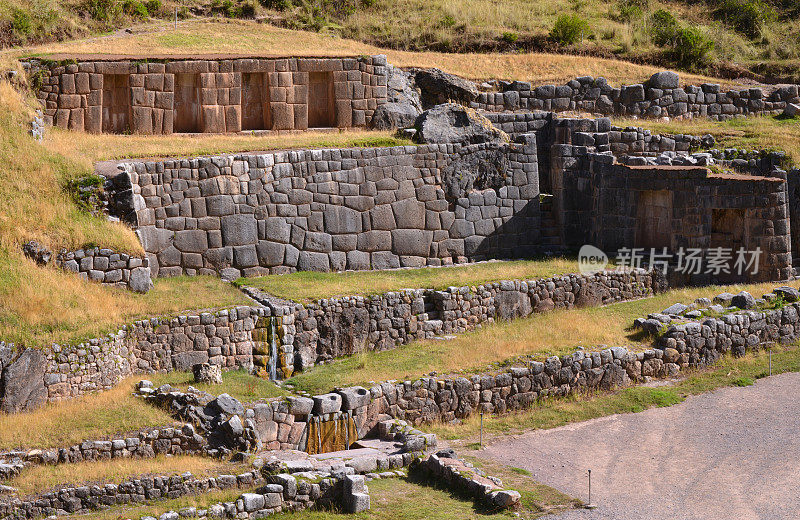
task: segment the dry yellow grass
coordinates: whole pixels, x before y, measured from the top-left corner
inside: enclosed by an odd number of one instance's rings
[[[387,351],[365,353],[330,364],[317,366],[290,379],[297,387],[317,394],[336,386],[346,386],[393,379],[413,379],[433,371],[446,374],[462,371],[485,370],[488,365],[508,360],[523,355],[534,355],[539,357],[570,352],[580,346],[590,349],[596,348],[600,345],[644,347],[650,344],[650,338],[643,338],[632,329],[633,319],[661,310],[676,302],[690,303],[698,297],[710,297],[724,290],[736,293],[745,289],[758,296],[772,290],[777,284],[766,283],[743,286],[688,288],[671,290],[655,297],[601,307],[556,311],[532,315],[528,318],[485,326],[477,331],[457,336],[451,340],[427,340],[419,341]]]
[[[413,52],[389,50],[351,40],[316,33],[288,30],[244,20],[198,20],[180,22],[176,31],[171,24],[161,23],[144,26],[130,35],[120,34],[17,49],[0,53],[0,61],[4,56],[7,62],[22,55],[61,53],[75,54],[82,53],[121,54],[144,57],[165,54],[240,53],[266,55],[301,55],[328,56],[337,55],[386,54],[392,64],[404,67],[435,67],[472,79],[507,79],[530,80],[537,84],[561,83],[582,75],[604,76],[613,84],[641,82],[661,68],[611,59],[540,53],[498,54],[455,54],[436,52]],[[698,75],[682,74],[685,81],[694,83],[718,80]]]
[[[83,281],[72,274],[61,271],[54,267],[41,269],[18,253],[4,255],[0,249],[0,339],[14,343],[34,347],[55,343],[74,343],[116,330],[125,323],[140,317],[170,315],[192,308],[196,310],[252,304],[252,302],[233,286],[215,277],[183,277],[157,280],[153,289],[145,295],[132,293],[124,289],[105,287],[95,283]]]
[[[21,475],[5,483],[18,489],[20,496],[28,496],[42,493],[55,488],[75,486],[87,483],[108,484],[118,484],[130,478],[148,475],[172,475],[190,472],[196,477],[201,478],[235,471],[235,465],[210,458],[183,455],[167,457],[162,455],[152,459],[116,459],[92,462],[84,462],[72,464],[44,465],[35,466],[25,470]]]
[[[90,134],[53,128],[48,130],[44,143],[47,148],[89,169],[94,167],[95,162],[114,159],[210,155],[214,154],[283,149],[333,148],[401,145],[410,144],[410,141],[393,137],[391,132],[381,131],[352,130],[337,132],[316,131],[257,135],[170,135],[162,136]]]
[[[146,427],[156,427],[172,424],[173,420],[167,413],[132,396],[133,386],[141,377],[131,377],[123,381],[111,390],[57,403],[53,403],[31,412],[15,414],[0,414],[0,449],[31,448],[52,448],[69,446],[87,439],[98,439],[118,433],[130,432]]]

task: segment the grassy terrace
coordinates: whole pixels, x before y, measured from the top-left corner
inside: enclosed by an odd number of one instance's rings
[[[200,54],[212,52],[217,54],[242,53],[277,55],[341,55],[386,54],[391,64],[404,67],[435,67],[473,79],[509,79],[532,80],[537,84],[562,83],[581,75],[604,76],[613,84],[641,82],[662,68],[612,59],[532,52],[463,54],[439,52],[417,52],[392,50],[326,34],[283,29],[247,20],[206,20],[181,21],[177,30],[170,24],[160,23],[137,27],[133,34],[119,34],[73,41],[18,48],[0,53],[0,63],[23,55],[57,53],[86,53],[119,54],[145,57],[160,54]],[[718,80],[699,75],[683,74],[684,80],[695,83]]]
[[[236,285],[256,287],[281,298],[306,303],[320,299],[350,295],[373,295],[408,288],[444,289],[451,286],[477,285],[500,280],[545,278],[577,271],[577,260],[568,258],[551,258],[538,260],[494,261],[449,267],[392,270],[384,271],[353,271],[341,273],[327,272],[297,272],[286,275],[238,279]]]
[[[740,118],[722,122],[703,119],[683,120],[674,120],[667,122],[644,120],[614,119],[614,123],[619,126],[639,126],[649,129],[655,133],[703,135],[710,132],[718,141],[717,148],[736,148],[774,150],[784,150],[795,165],[800,165],[800,119],[786,119],[779,116],[762,117]]]
[[[423,340],[382,352],[367,352],[315,367],[290,379],[296,388],[315,393],[325,392],[334,387],[363,384],[374,381],[415,379],[433,371],[444,374],[465,371],[483,370],[490,364],[503,362],[522,355],[532,355],[543,358],[549,355],[568,353],[580,346],[590,349],[602,344],[610,346],[623,345],[643,348],[649,344],[649,338],[644,338],[631,328],[634,319],[663,309],[676,302],[689,303],[701,296],[709,297],[723,290],[734,292],[745,289],[757,295],[772,291],[774,283],[729,287],[709,287],[671,290],[655,297],[601,307],[553,311],[510,322],[486,326],[476,331],[458,336],[451,340]]]
[[[124,380],[113,389],[57,403],[53,403],[31,412],[16,414],[0,414],[0,449],[62,447],[69,446],[87,439],[93,440],[134,431],[148,427],[158,427],[171,424],[175,421],[165,412],[132,395],[134,384],[142,379],[149,379],[157,386],[168,384],[184,389],[190,384],[198,388],[215,394],[228,393],[244,402],[285,395],[283,391],[270,382],[239,371],[231,371],[223,373],[223,384],[211,387],[192,383],[192,374],[181,372],[132,376]]]
[[[393,478],[369,482],[371,507],[369,511],[347,517],[362,520],[447,520],[454,518],[473,520],[511,517],[511,513],[488,510],[475,502],[471,498],[414,478]],[[574,507],[578,502],[554,489],[535,482],[526,471],[497,464],[474,460],[475,464],[485,470],[488,474],[500,477],[505,485],[522,493],[522,509],[518,512],[522,518],[537,518],[545,512],[555,512]],[[161,501],[143,506],[120,506],[90,514],[73,516],[73,518],[83,520],[117,520],[121,518],[137,518],[147,515],[158,517],[163,512],[189,506],[206,507],[217,502],[234,500],[243,490],[222,493],[217,492],[167,501]],[[336,520],[344,517],[339,511],[308,511],[282,513],[271,517],[277,519],[316,520]]]
[[[4,483],[19,489],[19,496],[28,496],[45,492],[54,488],[92,483],[104,484],[109,483],[118,484],[132,477],[147,475],[165,475],[180,474],[188,471],[199,478],[237,471],[236,465],[209,458],[190,456],[174,456],[168,457],[159,455],[157,458],[136,460],[128,459],[118,459],[71,464],[49,465],[37,465],[26,470],[19,476]]]
[[[47,132],[44,144],[47,148],[56,152],[89,169],[93,168],[95,162],[112,159],[129,159],[159,157],[192,157],[204,155],[270,150],[399,146],[412,144],[410,140],[394,137],[391,132],[358,130],[334,131],[284,132],[276,134],[248,135],[241,134],[231,135],[211,134],[150,136],[138,135],[86,134],[51,127]]]

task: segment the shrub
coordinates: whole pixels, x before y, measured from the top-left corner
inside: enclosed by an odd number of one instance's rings
[[[550,33],[550,37],[560,45],[570,45],[581,41],[589,32],[589,26],[588,22],[576,14],[572,15],[562,14],[557,19]]]
[[[245,1],[236,8],[235,13],[236,18],[254,18],[256,13],[256,6],[254,2],[250,1]]]
[[[25,11],[18,8],[14,8],[12,14],[12,29],[15,35],[19,37],[23,37],[32,33],[33,29],[30,15]]]
[[[651,30],[653,41],[657,46],[665,46],[673,43],[677,35],[679,29],[679,25],[677,21],[671,13],[663,9],[659,9],[652,14],[651,19]]]
[[[149,17],[149,13],[147,8],[140,1],[136,0],[124,0],[122,6],[122,12],[130,16],[134,16],[140,18],[145,19]]]
[[[738,32],[752,39],[761,36],[764,25],[774,14],[769,6],[758,0],[722,0],[717,8],[713,12],[714,18],[721,21]]]
[[[511,44],[515,43],[518,40],[519,36],[516,32],[512,32],[508,31],[507,32],[503,32],[501,38],[504,42]]]
[[[144,4],[149,14],[154,16],[158,14],[162,11],[162,4],[161,0],[147,0]]]
[[[641,18],[649,8],[649,0],[619,0],[616,7],[616,12],[613,17],[622,22],[629,22],[635,19]]]
[[[713,48],[713,42],[704,36],[697,28],[691,27],[678,29],[671,54],[675,62],[682,67],[688,69],[695,69],[701,67],[707,63],[709,53]]]
[[[85,5],[86,9],[92,18],[101,22],[109,22],[118,17],[120,13],[120,7],[115,0],[87,0]]]

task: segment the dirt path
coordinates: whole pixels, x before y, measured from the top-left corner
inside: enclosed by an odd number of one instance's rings
[[[800,373],[790,373],[760,380],[752,387],[723,389],[691,398],[676,406],[649,410],[638,414],[617,415],[544,431],[537,431],[499,440],[477,455],[531,471],[536,480],[586,501],[587,483],[586,470],[592,468],[592,501],[599,506],[596,510],[569,511],[557,520],[574,519],[734,519],[739,520],[797,518],[800,514],[800,415],[797,401],[800,394]]]

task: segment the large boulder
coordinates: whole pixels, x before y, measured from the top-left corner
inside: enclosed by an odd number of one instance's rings
[[[412,126],[421,112],[411,104],[390,102],[379,106],[375,111],[371,120],[371,127],[377,130],[390,130],[407,128]]]
[[[439,104],[454,101],[470,102],[476,99],[478,95],[478,91],[474,83],[454,75],[446,73],[433,67],[432,69],[416,70],[414,77],[417,87],[421,90],[423,107],[430,107]]]
[[[472,109],[453,103],[445,103],[425,111],[418,117],[415,123],[417,140],[421,143],[452,143],[473,144],[493,142],[508,143],[510,140],[507,134],[493,126],[489,120]]]
[[[800,104],[794,103],[787,103],[783,113],[783,116],[790,118],[800,117]]]
[[[3,390],[2,399],[0,406],[0,411],[8,413],[16,413],[32,410],[45,403],[48,397],[48,393],[44,383],[44,374],[47,362],[46,358],[41,351],[34,349],[26,349],[16,360],[2,368],[2,382],[0,386]]]
[[[670,71],[664,71],[653,74],[647,82],[647,87],[658,89],[674,89],[679,87],[679,76],[677,73]]]

